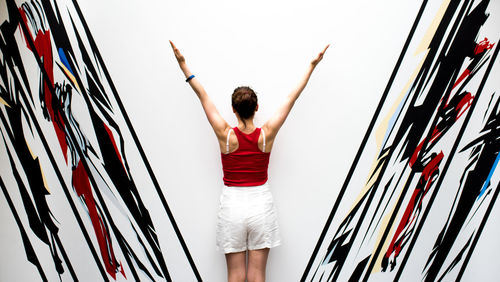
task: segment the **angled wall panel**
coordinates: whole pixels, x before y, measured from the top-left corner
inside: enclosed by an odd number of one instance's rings
[[[7,0],[1,23],[0,112],[2,160],[11,164],[0,171],[0,187],[20,233],[28,261],[36,267],[42,280],[53,280],[58,276],[64,280],[144,280],[201,280],[193,261],[136,135],[78,5],[77,1],[31,1],[21,2]],[[162,233],[158,234],[150,214],[150,207],[163,207]],[[155,193],[155,198],[143,196]]]
[[[499,18],[495,10],[491,14],[490,1],[423,1],[405,45],[360,148],[304,273],[302,281],[356,281],[423,280],[428,281],[461,279],[499,193],[499,176],[496,169],[499,157],[499,133],[500,97],[496,90],[487,86],[496,79],[490,76],[493,68],[498,67],[498,33],[491,18]],[[354,202],[343,201],[344,194],[358,194]],[[363,187],[353,184],[353,179],[366,179]],[[360,161],[371,157],[372,162]],[[376,148],[374,153],[368,148]]]

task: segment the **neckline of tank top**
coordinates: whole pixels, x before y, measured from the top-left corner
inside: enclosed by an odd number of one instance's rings
[[[258,128],[259,127],[255,127],[255,129],[250,133],[246,133],[244,132],[236,126],[233,130],[236,129],[238,129],[239,132],[246,135],[252,135]]]

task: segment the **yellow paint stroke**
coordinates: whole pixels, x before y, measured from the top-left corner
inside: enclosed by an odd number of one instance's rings
[[[387,132],[390,120],[395,113],[397,109],[408,90],[410,86],[413,82],[418,74],[428,54],[428,49],[425,54],[416,68],[410,77],[402,90],[380,124],[375,131],[375,137],[376,141],[377,151],[380,151],[385,133]]]
[[[0,103],[5,105],[6,106],[10,108],[11,107],[4,99],[0,97]]]
[[[380,175],[381,169],[383,166],[382,161],[383,163],[386,159],[385,158],[389,153],[390,150],[387,150],[386,153],[379,158],[373,162],[372,166],[368,175],[369,175],[367,182],[357,197],[347,214],[348,216],[360,201],[362,198],[369,190],[378,178]],[[377,168],[378,165],[378,168],[376,172],[375,169]]]
[[[28,149],[33,159],[35,160],[37,157],[33,152],[30,147],[29,144],[25,138],[25,142]]]
[[[61,65],[58,61],[57,63],[63,70],[65,74],[73,83],[76,87],[78,91],[79,92],[81,93],[80,87],[79,86],[74,75],[62,64]]]
[[[450,2],[450,0],[444,0],[441,5],[436,15],[427,30],[426,33],[422,39],[419,46],[417,48],[414,55],[415,55],[428,49],[431,41],[435,33],[438,26],[441,21]]]
[[[451,0],[444,0],[441,5],[437,12],[435,17],[429,26],[414,54],[415,56],[422,52],[426,52],[417,68],[416,68],[392,106],[378,128],[375,133],[376,142],[378,151],[380,151],[385,133],[387,130],[390,119],[393,115],[398,107],[409,87],[414,80],[421,68],[428,54],[429,50],[429,45],[436,31],[438,26],[442,19]]]
[[[380,153],[384,136],[387,131],[391,117],[393,116],[412,83],[418,74],[429,52],[428,47],[443,16],[449,4],[450,0],[444,0],[426,33],[422,39],[414,55],[415,56],[424,51],[426,52],[405,85],[386,115],[377,128],[375,132],[375,135],[377,151]],[[350,214],[354,208],[360,201],[364,195],[368,192],[371,186],[377,181],[380,176],[380,170],[382,166],[382,162],[386,161],[385,157],[389,154],[390,150],[387,150],[383,155],[374,160],[371,168],[368,174],[369,176],[367,182],[361,191],[351,208],[347,214]],[[385,215],[383,218],[375,247],[379,245],[383,232],[388,224],[389,218],[395,211],[395,205],[391,212]],[[371,273],[380,272],[382,259],[385,252],[381,252],[377,258]],[[386,250],[392,238],[388,237],[384,243],[382,250]],[[389,234],[393,234],[394,225],[393,223]],[[401,197],[401,191],[398,199]],[[375,170],[378,166],[379,169]]]
[[[50,194],[50,189],[48,184],[47,183],[45,175],[43,171],[43,169],[40,163],[39,159],[38,158],[39,168],[40,166],[40,171],[42,178],[44,186],[48,193]]]
[[[44,186],[48,193],[50,193],[50,190],[48,185],[46,181],[45,175],[44,175],[42,167],[38,158],[31,149],[29,145],[29,144],[25,138],[25,142],[28,149],[33,159],[33,160],[37,160],[37,161],[39,165],[41,175],[43,180]]]
[[[397,109],[407,91],[419,72],[429,52],[429,45],[436,31],[438,26],[441,21],[450,2],[450,0],[444,0],[430,25],[415,52],[414,55],[415,56],[422,52],[425,52],[425,54],[407,82],[378,128],[375,133],[377,146],[380,152],[384,136],[388,128],[389,122]],[[379,245],[383,234],[383,231],[387,229],[389,219],[395,211],[396,205],[394,205],[392,211],[384,216],[380,227],[379,232],[375,246],[375,248]],[[381,272],[381,263],[386,251],[381,251],[376,259],[372,273]],[[383,244],[382,250],[386,250],[392,239],[392,237],[388,236]],[[395,226],[394,221],[388,234],[393,234]],[[394,203],[397,203],[402,195],[402,190],[398,198]],[[407,184],[405,183],[402,187],[403,187]],[[371,261],[374,259],[372,256]]]
[[[408,90],[411,84],[415,79],[419,72],[429,52],[429,45],[442,18],[449,4],[450,0],[444,0],[416,50],[414,56],[425,51],[425,54],[405,85],[386,115],[376,130],[375,135],[377,151],[380,153],[384,135],[387,131],[390,119],[394,114]],[[368,191],[373,184],[377,181],[380,176],[380,170],[382,166],[382,162],[386,161],[385,157],[389,154],[390,150],[387,150],[384,154],[373,161],[372,166],[368,174],[368,180],[351,207],[347,215],[351,213],[354,208]],[[375,249],[379,244],[384,231],[387,227],[389,219],[394,212],[396,208],[394,204],[392,211],[384,216],[381,225],[375,246]],[[380,252],[379,256],[376,259],[375,267],[372,269],[372,273],[380,272],[382,259],[386,252]],[[382,250],[386,250],[392,239],[392,237],[387,237],[384,243]],[[393,234],[394,225],[393,223],[389,234]],[[402,195],[400,190],[400,194],[396,203]],[[379,169],[375,170],[378,166]]]
[[[402,189],[398,197],[394,202],[394,205],[390,213],[387,213],[382,220],[376,242],[373,249],[372,254],[375,253],[377,246],[380,244],[381,238],[388,225],[388,222],[391,216],[395,211],[396,205],[402,195]],[[392,239],[392,236],[388,236],[385,241],[381,250],[382,250],[377,257],[373,268],[371,273],[376,273],[381,271],[381,263],[387,249]],[[394,229],[397,224],[393,224],[397,221],[394,221],[388,234],[394,234]],[[402,187],[405,187],[406,183],[409,179],[408,177],[406,181]],[[369,266],[373,258],[372,256],[368,264]]]

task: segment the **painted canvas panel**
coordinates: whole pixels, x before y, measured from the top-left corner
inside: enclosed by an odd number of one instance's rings
[[[442,3],[423,1],[394,70],[342,188],[303,275],[302,281],[379,281],[402,280],[449,281],[461,278],[497,198],[500,187],[497,169],[499,154],[499,113],[500,97],[496,90],[488,86],[494,78],[489,75],[498,64],[498,34],[493,27],[493,19],[500,15],[491,12],[491,1],[443,1]],[[344,199],[346,194],[358,194],[357,200],[347,203]],[[357,185],[355,179],[365,179],[364,186]]]
[[[79,7],[77,1],[20,1],[6,0],[2,7],[6,9],[0,22],[0,108],[1,158],[11,166],[2,166],[0,173],[0,187],[21,235],[27,259],[38,271],[41,278],[46,281],[58,277],[64,280],[79,280],[95,271],[97,280],[177,280],[192,281],[201,279],[165,198],[145,155]],[[161,207],[165,232],[158,235],[150,213],[150,207]],[[143,197],[149,194],[157,195],[154,199]],[[50,262],[40,258],[51,257]]]

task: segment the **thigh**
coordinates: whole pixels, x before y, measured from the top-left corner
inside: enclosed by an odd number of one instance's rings
[[[250,268],[251,266],[256,268],[265,269],[265,267],[270,249],[269,248],[265,248],[263,249],[253,250],[249,250],[248,253],[248,267]]]
[[[243,252],[229,253],[225,254],[227,267],[228,277],[228,281],[243,281],[245,280],[246,272],[246,253],[244,250]]]
[[[265,281],[266,266],[269,252],[270,248],[263,248],[265,249],[251,250],[248,251],[248,281]]]

